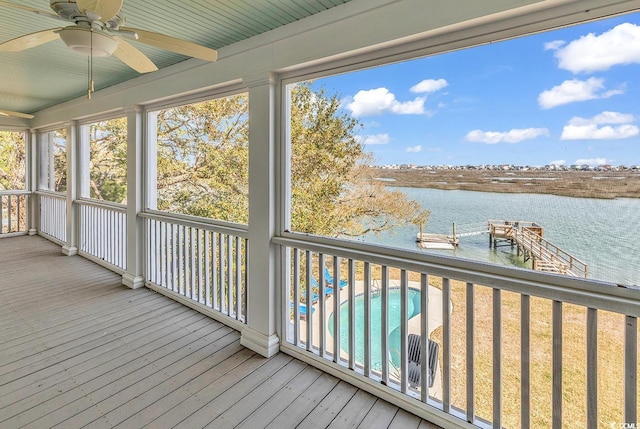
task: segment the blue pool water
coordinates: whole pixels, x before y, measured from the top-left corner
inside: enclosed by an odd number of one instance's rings
[[[400,327],[401,319],[400,310],[401,296],[400,289],[394,288],[389,290],[388,329],[388,343],[392,363],[396,366],[400,366]],[[381,370],[381,296],[371,296],[371,369]],[[355,298],[355,359],[360,365],[364,364],[364,296],[360,295]],[[340,305],[340,345],[342,350],[348,353],[349,347],[349,304],[345,302]],[[420,304],[420,290],[408,289],[408,320],[421,313]],[[328,320],[329,333],[333,336],[333,326],[334,314],[332,313]]]

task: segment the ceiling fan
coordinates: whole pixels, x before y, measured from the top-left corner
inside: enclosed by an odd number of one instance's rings
[[[34,115],[17,112],[6,110],[4,110],[0,109],[0,116],[5,116],[22,118],[27,119],[33,119]]]
[[[0,6],[34,13],[73,23],[65,27],[53,28],[25,35],[0,44],[0,52],[18,52],[47,43],[59,38],[71,49],[78,53],[89,56],[91,73],[91,58],[96,57],[107,57],[113,55],[130,67],[140,73],[146,73],[158,70],[156,66],[149,58],[123,38],[129,39],[176,53],[208,61],[215,61],[218,55],[215,50],[190,42],[159,33],[124,26],[126,20],[118,15],[124,0],[50,0],[50,6],[54,13],[23,5],[0,0]],[[89,85],[89,97],[93,90],[91,81]]]

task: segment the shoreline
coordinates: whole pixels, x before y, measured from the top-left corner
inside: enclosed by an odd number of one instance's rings
[[[386,169],[372,167],[373,177],[390,187],[404,187],[501,193],[523,193],[546,194],[569,197],[604,199],[629,198],[640,198],[640,173],[632,171],[549,171],[493,170],[474,170],[470,169],[448,170],[406,169]]]

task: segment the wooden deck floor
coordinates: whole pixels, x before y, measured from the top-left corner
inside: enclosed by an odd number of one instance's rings
[[[82,427],[163,428],[294,427],[431,428],[435,426],[388,403],[282,353],[270,359],[262,358],[239,344],[239,333],[148,289],[130,290],[121,285],[121,277],[83,258],[63,256],[58,246],[41,238],[24,236],[0,240],[0,428],[78,428]]]

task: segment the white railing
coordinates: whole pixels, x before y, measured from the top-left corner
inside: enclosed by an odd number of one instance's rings
[[[66,196],[63,194],[57,194],[45,192],[37,192],[39,203],[39,225],[38,229],[40,233],[56,240],[61,243],[65,243],[67,239],[66,228],[67,219],[66,206]]]
[[[435,422],[500,427],[557,427],[566,426],[596,427],[613,422],[636,422],[638,403],[638,318],[640,314],[640,290],[571,278],[360,244],[342,244],[327,240],[308,241],[295,238],[275,238],[274,242],[282,246],[286,260],[283,274],[288,287],[284,293],[283,340],[282,349],[385,398],[403,403],[406,408]],[[421,341],[418,362],[410,337],[417,335],[437,343],[437,364],[430,360],[427,341]],[[431,371],[434,375],[433,386],[429,386]]]
[[[79,200],[75,202],[79,213],[79,253],[117,272],[126,270],[127,215],[125,206],[119,204],[90,200]]]
[[[222,226],[176,215],[170,215],[143,213],[146,224],[147,243],[146,278],[151,283],[199,305],[201,309],[209,310],[242,323],[246,322],[247,252],[247,231],[229,226]]]
[[[27,233],[27,199],[30,193],[27,191],[0,191],[0,237],[5,236],[9,236]]]
[[[562,266],[567,268],[562,274],[568,274],[579,277],[588,278],[588,268],[587,264],[548,241],[534,232],[530,231],[526,228],[514,232],[514,238],[518,244],[523,243],[538,257],[554,266]]]

